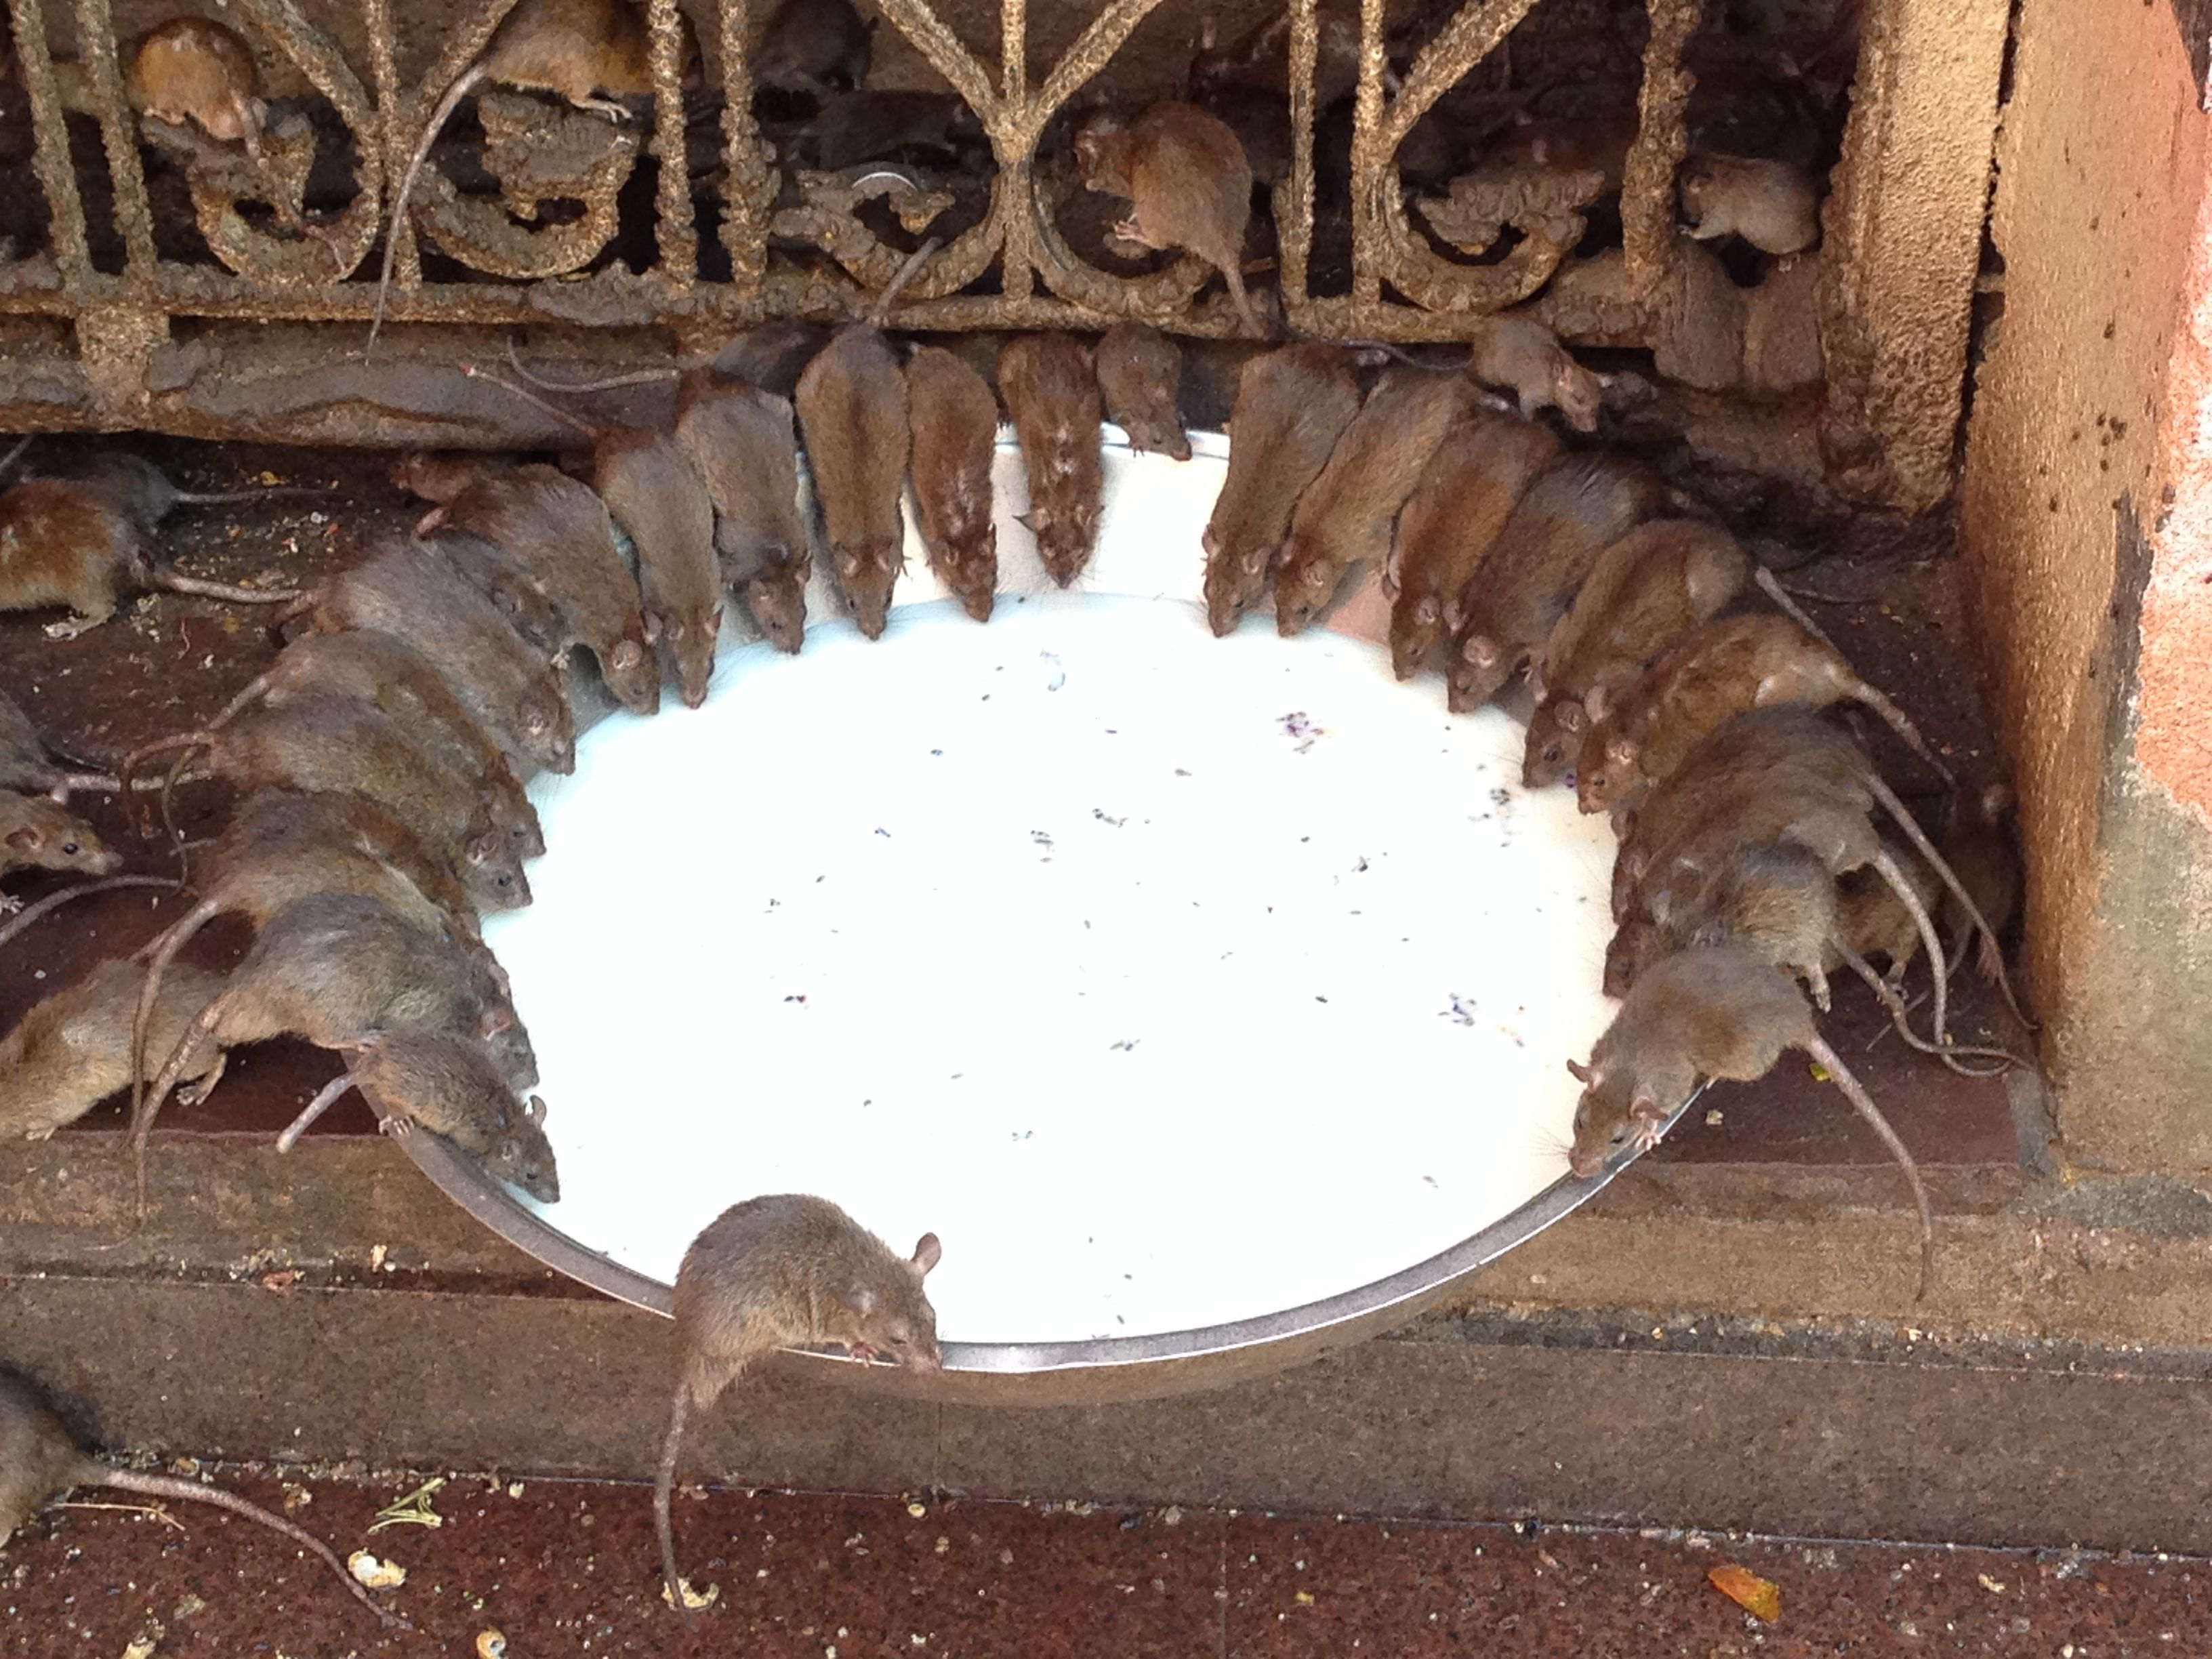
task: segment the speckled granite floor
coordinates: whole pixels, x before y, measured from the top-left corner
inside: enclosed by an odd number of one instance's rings
[[[1174,1510],[1128,1512],[966,1502],[714,1492],[680,1496],[676,1514],[687,1568],[720,1595],[691,1633],[659,1602],[648,1492],[636,1486],[455,1478],[431,1499],[441,1527],[395,1526],[367,1536],[374,1513],[416,1484],[412,1477],[281,1484],[264,1472],[227,1470],[233,1488],[279,1504],[347,1555],[365,1547],[407,1570],[390,1602],[418,1628],[384,1632],[289,1544],[210,1510],[177,1513],[184,1529],[114,1509],[48,1511],[0,1552],[0,1650],[13,1656],[286,1656],[290,1659],[420,1654],[548,1655],[756,1656],[759,1659],[985,1659],[985,1656],[1235,1656],[1246,1659],[1518,1653],[1566,1656],[2014,1654],[2072,1659],[2212,1653],[2212,1566],[2199,1559],[1778,1541],[1516,1525],[1436,1526]],[[1779,1620],[1762,1624],[1711,1587],[1710,1569],[1739,1564],[1779,1587]]]

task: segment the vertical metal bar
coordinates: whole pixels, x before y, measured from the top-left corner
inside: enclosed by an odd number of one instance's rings
[[[1391,166],[1391,155],[1382,148],[1384,46],[1388,21],[1385,0],[1361,0],[1361,58],[1355,102],[1352,161],[1353,301],[1359,306],[1380,304],[1381,271],[1385,258],[1379,194],[1386,185],[1380,174]]]
[[[410,224],[405,222],[398,204],[398,189],[407,165],[409,147],[404,123],[406,105],[396,67],[395,44],[389,0],[363,0],[369,37],[370,66],[375,89],[378,118],[376,133],[361,133],[363,143],[375,142],[383,151],[385,235],[394,244],[394,280],[404,288],[418,287],[422,277],[419,253]]]
[[[80,55],[88,71],[88,85],[96,106],[112,187],[114,209],[125,241],[128,276],[141,288],[152,283],[158,263],[136,125],[118,68],[113,17],[107,0],[76,0]]]
[[[1000,0],[1001,46],[1000,106],[992,137],[1001,167],[1007,173],[1006,187],[1027,203],[1035,204],[1036,180],[1032,162],[1037,135],[1030,125],[1030,104],[1027,67],[1026,0]],[[1026,299],[1035,292],[1036,237],[1031,211],[1010,214],[1000,252],[1001,292],[1011,299]],[[1018,145],[1018,154],[1006,153]]]
[[[718,13],[723,76],[723,128],[725,173],[720,239],[731,261],[732,287],[749,298],[759,294],[766,269],[767,223],[771,184],[751,111],[753,88],[750,66],[750,6],[747,0],[720,0]]]
[[[1018,125],[1025,115],[1028,99],[1028,83],[1026,54],[1026,0],[1001,0],[1001,94],[1006,118],[1010,124]]]
[[[1317,37],[1316,0],[1292,0],[1288,50],[1288,91],[1292,148],[1291,169],[1286,212],[1279,210],[1279,293],[1286,318],[1297,319],[1306,302],[1308,274],[1314,231],[1315,195],[1313,162]]]
[[[1626,161],[1621,199],[1625,270],[1631,295],[1649,299],[1670,267],[1675,232],[1675,177],[1687,147],[1685,111],[1694,78],[1680,68],[1684,46],[1703,21],[1702,0],[1647,0],[1650,25],[1639,95],[1638,131]]]
[[[652,149],[658,161],[657,228],[661,279],[675,289],[687,290],[696,285],[697,242],[690,186],[685,114],[680,87],[684,21],[676,0],[647,0],[647,15],[651,46],[651,72],[654,94],[654,133]]]
[[[15,54],[30,107],[34,137],[33,169],[47,198],[53,256],[66,295],[82,295],[93,276],[87,244],[82,204],[77,188],[64,118],[50,55],[41,0],[9,0]]]

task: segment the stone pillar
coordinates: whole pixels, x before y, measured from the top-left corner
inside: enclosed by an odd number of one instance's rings
[[[2011,94],[2002,118],[1991,234],[2004,265],[2002,314],[1988,337],[1970,420],[1961,525],[1997,712],[2016,765],[2028,866],[2027,958],[2067,1158],[2079,1167],[2197,1175],[2212,1167],[2212,204],[2206,191],[2208,119],[2176,8],[2023,0],[2017,20]]]

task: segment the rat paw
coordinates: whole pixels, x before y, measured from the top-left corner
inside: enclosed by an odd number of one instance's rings
[[[42,629],[47,638],[59,641],[73,640],[91,629],[99,626],[105,618],[94,617],[75,617],[49,623]]]

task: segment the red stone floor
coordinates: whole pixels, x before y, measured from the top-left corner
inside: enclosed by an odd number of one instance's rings
[[[1078,1507],[720,1492],[679,1496],[676,1514],[687,1573],[720,1593],[692,1633],[659,1601],[648,1492],[629,1485],[456,1478],[431,1499],[442,1526],[397,1525],[367,1537],[373,1516],[418,1483],[412,1475],[282,1484],[265,1472],[228,1470],[225,1481],[293,1515],[347,1555],[365,1546],[408,1571],[391,1600],[418,1628],[386,1632],[287,1541],[210,1510],[178,1510],[183,1528],[112,1509],[49,1510],[0,1551],[0,1652],[13,1656],[284,1656],[289,1659],[412,1654],[558,1655],[746,1656],[766,1659],[1239,1656],[1240,1659],[1469,1655],[1651,1656],[2016,1654],[2069,1659],[2212,1653],[2212,1564],[2193,1558],[2103,1556],[1512,1525],[1436,1525],[1171,1510],[1121,1512]],[[1734,1563],[1778,1586],[1779,1619],[1762,1624],[1710,1586],[1708,1571]]]

